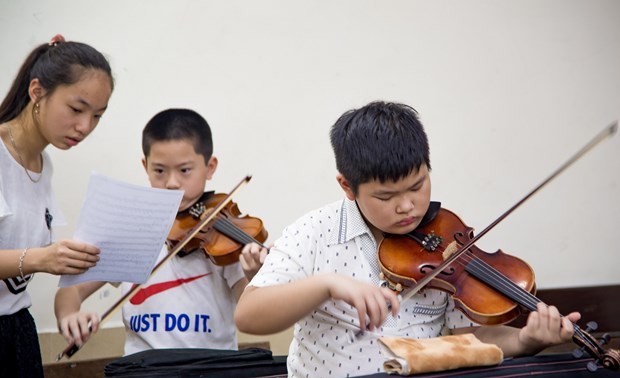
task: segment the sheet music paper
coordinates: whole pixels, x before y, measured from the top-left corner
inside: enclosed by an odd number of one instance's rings
[[[87,281],[96,281],[144,283],[148,278],[175,219],[184,191],[159,189],[134,185],[113,180],[93,171],[90,178],[84,204],[81,210],[73,239],[93,244],[100,248],[100,259],[94,267],[79,275],[62,275],[58,286],[63,287]]]

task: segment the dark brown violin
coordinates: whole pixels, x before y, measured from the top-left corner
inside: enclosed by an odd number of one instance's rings
[[[473,229],[465,225],[460,218],[450,211],[442,208],[439,203],[432,203],[418,228],[409,234],[396,236],[386,235],[379,247],[379,260],[383,276],[391,287],[398,291],[408,288],[401,296],[403,302],[427,286],[451,293],[457,307],[467,316],[478,323],[490,325],[507,323],[515,319],[520,313],[519,306],[534,312],[540,300],[534,294],[535,290],[534,275],[530,267],[523,261],[500,251],[490,254],[478,248],[473,244],[549,182],[602,140],[616,132],[618,122],[614,122],[596,136],[556,171],[478,234],[474,236]],[[600,343],[588,333],[591,327],[584,331],[574,323],[574,342],[582,348],[579,352],[585,351],[596,360],[588,364],[588,370],[597,370],[599,363],[607,369],[620,370],[620,351],[610,349],[606,351],[602,346],[610,339],[604,335]]]
[[[522,260],[499,250],[493,253],[484,252],[471,243],[474,238],[473,228],[469,227],[455,214],[449,210],[440,207],[439,202],[432,202],[423,224],[410,233],[403,235],[386,235],[380,244],[378,255],[383,277],[391,288],[399,292],[431,277],[424,287],[442,290],[451,294],[457,307],[468,317],[479,324],[488,325],[508,324],[519,316],[522,308],[535,312],[540,301],[535,295],[534,273],[530,266]],[[606,368],[617,371],[620,366],[620,352],[612,350],[605,351],[602,347],[609,339],[609,335],[604,335],[600,343],[587,332],[596,327],[595,322],[590,322],[586,331],[574,324],[574,342]],[[597,369],[597,363],[588,363],[588,369],[593,371]]]
[[[180,257],[201,249],[216,265],[227,265],[237,262],[242,249],[245,245],[254,242],[264,247],[262,243],[267,239],[268,233],[260,219],[246,215],[242,216],[237,204],[231,201],[216,215],[214,220],[205,227],[178,252]],[[188,231],[192,229],[207,215],[211,213],[212,209],[225,198],[226,194],[219,194],[205,193],[206,200],[200,200],[188,209],[178,214],[168,236],[167,244],[173,249],[178,242],[184,238]]]

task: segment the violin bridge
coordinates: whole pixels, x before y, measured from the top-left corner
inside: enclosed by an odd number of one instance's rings
[[[456,241],[452,241],[444,251],[442,255],[444,260],[448,259],[451,255],[457,251],[459,250],[458,245]]]

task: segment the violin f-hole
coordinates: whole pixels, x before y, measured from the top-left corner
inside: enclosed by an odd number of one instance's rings
[[[425,264],[420,266],[420,273],[424,274],[424,275],[436,269],[436,266],[428,264]],[[449,266],[445,268],[447,269],[442,270],[438,275],[448,276],[452,276],[456,273],[456,269],[450,266]]]

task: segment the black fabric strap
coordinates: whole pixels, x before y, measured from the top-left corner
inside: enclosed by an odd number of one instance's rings
[[[201,377],[223,378],[234,377],[243,378],[247,377],[286,376],[287,372],[286,365],[286,356],[272,356],[271,351],[259,348],[250,348],[237,351],[212,349],[164,349],[148,350],[123,357],[108,364],[105,368],[105,377],[123,378],[128,377]]]

